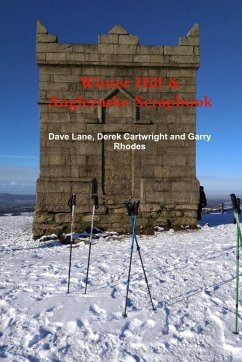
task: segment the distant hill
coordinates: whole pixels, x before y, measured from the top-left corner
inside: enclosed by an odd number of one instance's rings
[[[7,213],[11,213],[16,214],[24,212],[33,212],[36,200],[36,195],[24,194],[18,194],[0,193],[0,215],[6,214]]]
[[[18,194],[0,193],[0,216],[9,213],[13,213],[13,214],[25,212],[33,212],[35,207],[36,199],[36,195],[32,194]],[[231,208],[232,206],[230,196],[225,194],[211,194],[207,193],[208,208],[219,208],[222,202],[225,208]],[[238,194],[237,197],[241,197],[241,194]]]

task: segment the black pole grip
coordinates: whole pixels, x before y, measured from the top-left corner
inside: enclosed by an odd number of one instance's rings
[[[130,216],[134,215],[132,216],[136,216],[138,215],[138,211],[140,203],[140,200],[137,200],[133,202],[133,204],[129,201],[124,201],[123,203],[125,206],[128,212],[129,217]]]
[[[93,178],[92,181],[92,194],[93,204],[97,210],[98,206],[99,208],[98,199],[98,183],[96,178]]]
[[[134,215],[138,216],[136,215],[138,215],[138,211],[140,203],[140,200],[136,200],[135,202],[134,200],[133,207],[133,211]]]
[[[238,212],[237,213],[239,212],[239,208],[238,208],[236,195],[233,193],[231,194],[230,195],[232,204],[234,211]]]
[[[93,195],[92,200],[93,198],[93,203],[96,209],[99,207],[98,198],[98,196],[97,195]]]
[[[123,203],[127,210],[129,216],[131,216],[132,210],[132,205],[130,201],[124,201]]]
[[[238,214],[241,214],[241,207],[240,198],[238,198],[236,199],[237,203]]]
[[[71,207],[74,205],[76,205],[76,195],[73,193],[68,201],[68,205]]]
[[[92,195],[97,195],[98,193],[98,186],[96,178],[93,178],[92,181]]]

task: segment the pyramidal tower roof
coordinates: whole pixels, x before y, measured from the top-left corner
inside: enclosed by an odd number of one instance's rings
[[[126,29],[122,26],[118,24],[117,24],[107,33],[110,34],[114,34],[121,35],[119,34],[127,35],[129,34]]]

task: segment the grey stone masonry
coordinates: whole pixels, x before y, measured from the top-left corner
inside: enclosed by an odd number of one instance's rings
[[[196,177],[195,155],[196,151],[196,141],[188,139],[187,135],[196,133],[196,106],[161,106],[158,100],[165,99],[196,100],[196,72],[199,66],[199,29],[197,24],[193,26],[187,36],[179,38],[178,46],[156,46],[140,45],[138,36],[129,34],[121,25],[116,25],[106,34],[98,35],[98,44],[67,44],[59,43],[56,35],[49,34],[44,25],[38,20],[36,39],[36,58],[39,69],[40,149],[40,173],[37,183],[37,200],[33,225],[33,234],[35,238],[45,234],[70,231],[70,209],[67,203],[72,192],[77,195],[75,230],[80,230],[90,225],[92,204],[91,193],[91,181],[95,177],[98,183],[99,207],[96,212],[95,225],[108,229],[125,232],[130,230],[129,220],[122,203],[124,199],[141,199],[141,204],[138,225],[140,229],[149,229],[157,225],[179,228],[188,225],[192,227],[196,225],[197,208],[199,196],[199,183]],[[167,135],[168,139],[159,141],[145,140],[126,140],[122,137],[127,133],[134,135]],[[108,137],[115,134],[121,135],[122,141],[96,139],[98,132]],[[72,135],[89,135],[91,140],[75,140]],[[68,139],[50,139],[50,135],[67,135]],[[92,86],[84,86],[80,78],[93,81]],[[123,150],[114,149],[115,142],[122,143]],[[110,102],[111,106],[100,106],[101,102]],[[115,106],[115,101],[122,102],[126,106]],[[94,82],[103,80],[103,87]],[[170,135],[176,135],[178,139],[171,140]],[[87,100],[87,104],[83,105],[83,100]],[[137,149],[141,145],[146,149]],[[180,86],[173,87],[174,82]],[[129,149],[131,145],[135,145],[133,149]]]

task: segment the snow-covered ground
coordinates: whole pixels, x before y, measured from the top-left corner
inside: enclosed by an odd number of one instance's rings
[[[32,240],[31,235],[32,216],[0,217],[1,240],[0,245],[1,266],[0,287],[1,295],[0,360],[8,361],[55,362],[59,361],[72,362],[126,362],[149,361],[153,362],[242,361],[242,319],[239,320],[240,334],[234,335],[235,277],[235,248],[236,226],[230,223],[218,224],[219,217],[228,218],[220,215],[205,215],[202,225],[206,222],[219,226],[202,226],[201,230],[178,232],[171,231],[158,233],[154,236],[145,236],[138,238],[152,296],[157,310],[152,310],[137,251],[135,251],[133,260],[127,319],[123,317],[130,248],[130,237],[104,239],[100,238],[92,248],[90,272],[90,283],[84,296],[85,277],[88,252],[88,246],[83,243],[73,248],[73,258],[70,294],[66,294],[69,252],[69,245],[61,245],[56,241],[41,243]],[[240,302],[240,316],[242,311]]]

